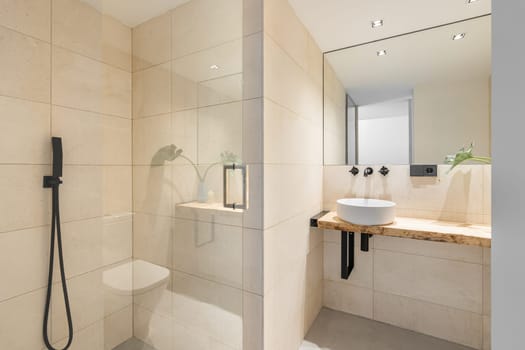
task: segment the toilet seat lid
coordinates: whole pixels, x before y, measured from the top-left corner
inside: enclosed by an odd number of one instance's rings
[[[103,283],[115,293],[123,295],[132,295],[144,293],[168,281],[170,272],[167,268],[141,260],[133,260],[110,269],[103,272]]]

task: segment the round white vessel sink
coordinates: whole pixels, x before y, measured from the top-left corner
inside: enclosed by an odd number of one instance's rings
[[[337,200],[337,214],[340,219],[354,224],[363,225],[384,225],[392,223],[395,218],[395,209],[396,203],[390,201],[373,199],[353,198],[348,198],[346,199],[341,199]]]

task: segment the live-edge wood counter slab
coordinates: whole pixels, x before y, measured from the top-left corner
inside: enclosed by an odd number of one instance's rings
[[[396,217],[395,222],[389,225],[374,226],[358,225],[347,222],[340,219],[335,212],[330,212],[318,219],[318,228],[337,230],[342,231],[355,232],[421,240],[452,243],[475,246],[479,246],[488,248],[491,247],[491,227],[487,225],[475,225],[435,220],[413,218],[401,217]]]

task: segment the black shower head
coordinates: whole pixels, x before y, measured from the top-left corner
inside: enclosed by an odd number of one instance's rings
[[[52,137],[53,162],[53,176],[56,177],[62,177],[63,157],[62,145],[62,141],[60,137]]]

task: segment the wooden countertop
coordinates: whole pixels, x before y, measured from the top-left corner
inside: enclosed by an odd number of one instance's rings
[[[366,226],[353,224],[342,220],[338,218],[336,212],[329,212],[318,220],[318,226],[319,228],[372,234],[413,239],[453,243],[467,245],[486,247],[491,247],[491,227],[487,225],[475,225],[433,220],[402,217],[396,217],[395,222],[389,225],[377,226]]]

